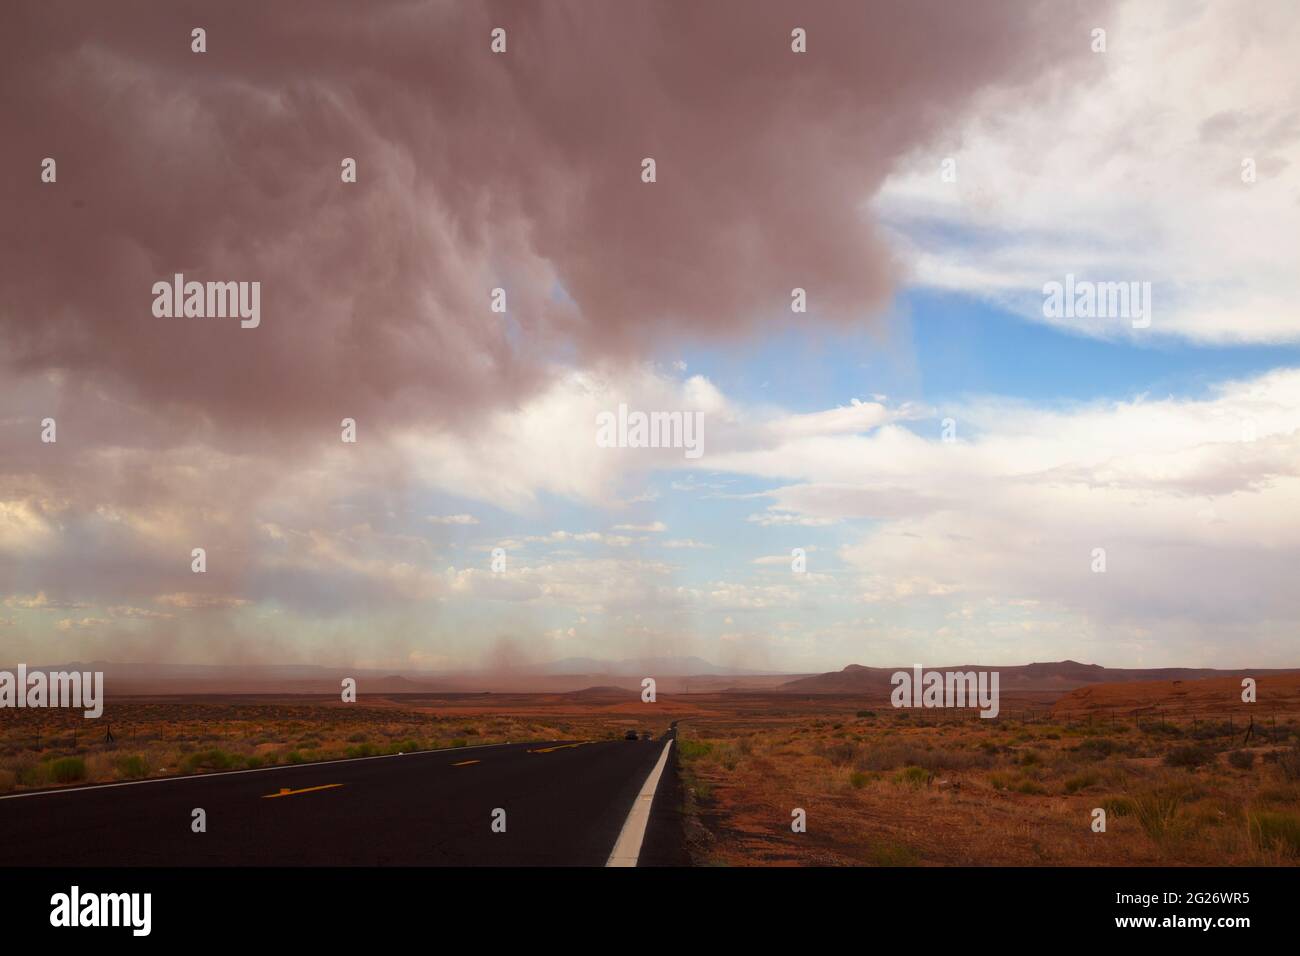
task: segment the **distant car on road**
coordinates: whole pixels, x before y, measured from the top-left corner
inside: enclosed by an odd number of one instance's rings
[[[634,741],[638,740],[638,733],[634,730],[628,730],[625,734],[624,739]]]
[[[642,740],[648,741],[652,740],[652,736],[650,732],[642,732],[640,736]]]

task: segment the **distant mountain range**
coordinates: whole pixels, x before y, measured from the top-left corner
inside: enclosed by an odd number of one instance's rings
[[[28,670],[103,671],[109,694],[338,694],[342,677],[355,677],[362,693],[568,693],[596,687],[606,692],[639,690],[642,677],[655,677],[660,693],[700,693],[751,692],[816,695],[851,695],[883,702],[892,690],[891,675],[899,670],[911,670],[910,665],[886,668],[851,664],[838,671],[812,675],[787,674],[723,667],[695,656],[670,656],[655,658],[606,661],[583,657],[568,658],[537,665],[495,670],[431,672],[303,664],[234,666],[230,665],[140,663],[97,661],[28,666]],[[1054,698],[1081,687],[1103,684],[1289,674],[1300,674],[1300,669],[1112,668],[1067,661],[995,666],[970,664],[924,668],[937,671],[998,670],[1001,694]]]
[[[28,671],[101,671],[111,694],[337,693],[343,677],[354,677],[364,693],[471,693],[493,691],[561,693],[602,685],[639,690],[642,677],[654,677],[663,692],[679,692],[689,689],[721,689],[734,681],[772,687],[793,675],[721,667],[699,657],[679,656],[611,661],[575,657],[532,666],[491,670],[429,671],[364,668],[308,664],[262,665],[188,664],[100,661],[77,661],[53,664],[28,665]],[[16,670],[16,664],[3,669]]]
[[[1270,675],[1296,673],[1299,669],[1259,669],[1162,668],[1138,669],[1111,668],[1065,660],[1061,661],[1002,666],[969,664],[946,666],[925,666],[925,671],[998,671],[1001,693],[1030,692],[1064,692],[1092,684],[1152,681],[1190,680],[1220,677]],[[786,693],[817,694],[849,694],[873,696],[887,695],[892,689],[891,676],[899,670],[911,672],[912,666],[884,668],[851,664],[839,671],[799,678],[780,685],[776,690]]]

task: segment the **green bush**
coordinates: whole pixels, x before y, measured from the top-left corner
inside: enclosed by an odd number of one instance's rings
[[[228,770],[236,763],[236,758],[222,750],[214,748],[187,755],[182,761],[182,769],[187,772],[191,772],[199,770]]]
[[[862,789],[871,779],[867,773],[854,771],[850,777],[850,783],[854,789]]]
[[[932,777],[931,772],[920,766],[909,766],[898,772],[894,778],[896,783],[917,788],[928,784]]]
[[[57,783],[70,783],[86,779],[86,768],[84,759],[80,757],[63,757],[51,762],[49,768],[50,778]]]
[[[146,758],[140,755],[128,755],[120,758],[117,762],[117,769],[120,776],[129,779],[138,779],[148,776],[149,770]]]
[[[676,742],[679,760],[685,760],[698,759],[711,753],[713,749],[712,742],[683,739]]]

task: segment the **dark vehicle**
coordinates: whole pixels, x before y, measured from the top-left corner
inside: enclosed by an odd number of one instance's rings
[[[652,734],[649,732],[641,732],[641,740],[649,741],[652,740]]]
[[[628,730],[625,734],[624,739],[634,741],[638,739],[638,733],[634,730]]]

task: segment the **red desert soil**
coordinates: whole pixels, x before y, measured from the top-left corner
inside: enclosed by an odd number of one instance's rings
[[[1122,714],[1161,712],[1171,717],[1198,715],[1256,714],[1289,713],[1300,711],[1300,673],[1261,675],[1256,680],[1256,703],[1242,702],[1242,678],[1235,676],[1193,680],[1147,681],[1101,684],[1076,688],[1062,696],[1051,709],[1057,716],[1111,712]]]

